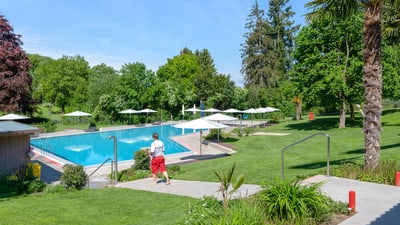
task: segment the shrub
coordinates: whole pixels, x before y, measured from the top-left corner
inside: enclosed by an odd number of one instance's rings
[[[48,185],[44,188],[43,192],[46,193],[66,193],[67,191],[66,187],[63,185],[58,184],[56,185]]]
[[[48,121],[40,123],[40,127],[42,127],[45,131],[46,132],[52,132],[56,131],[57,125],[56,127],[56,122],[52,120],[48,120]]]
[[[220,186],[219,191],[221,192],[223,199],[225,209],[226,208],[228,207],[228,202],[232,194],[237,191],[244,182],[245,177],[242,175],[238,176],[234,181],[233,176],[233,175],[236,165],[236,161],[228,171],[226,174],[224,171],[215,171],[216,176],[217,176],[220,183]],[[228,191],[230,186],[232,190]]]
[[[179,174],[181,171],[181,166],[179,165],[170,165],[172,166],[167,166],[168,173],[172,175],[175,174]]]
[[[219,218],[223,213],[223,211],[222,202],[218,200],[214,197],[207,196],[197,201],[193,204],[189,204],[189,209],[186,216],[185,216],[183,220],[180,224],[203,225],[214,224],[213,221],[215,218]]]
[[[256,225],[267,224],[263,209],[259,205],[254,199],[241,199],[232,201],[232,202],[227,209],[224,208],[222,202],[218,200],[214,197],[204,197],[204,198],[196,202],[192,205],[189,205],[189,210],[183,220],[180,224],[202,225],[215,224],[251,224]]]
[[[369,169],[365,169],[362,165],[350,163],[343,164],[333,171],[333,173],[335,176],[364,181],[392,185],[394,185],[396,171],[399,171],[400,169],[396,164],[396,161],[392,160],[387,160],[379,163],[377,167],[373,170]]]
[[[135,170],[132,168],[130,168],[126,170],[119,171],[118,176],[118,181],[129,181],[141,179],[151,177],[151,172],[150,174],[149,170]]]
[[[149,149],[142,149],[138,151],[135,151],[134,154],[134,158],[135,164],[134,162],[133,169],[136,170],[149,170],[150,166],[150,160],[149,153]]]
[[[0,194],[13,193],[17,193],[19,194],[24,193],[29,194],[37,192],[41,192],[45,188],[46,184],[42,182],[37,180],[33,175],[32,168],[25,166],[21,166],[15,175],[9,175],[4,173],[0,173]]]
[[[66,164],[63,168],[64,172],[61,177],[61,181],[62,183],[68,190],[72,188],[73,189],[81,190],[85,187],[87,179],[87,175],[84,171],[83,166],[79,165]]]
[[[46,184],[40,181],[36,180],[34,181],[28,181],[24,182],[25,184],[24,192],[28,194],[39,192],[41,192],[45,189],[46,185]]]
[[[240,200],[231,201],[229,207],[222,216],[214,219],[211,224],[245,224],[260,225],[267,224],[267,219],[264,215],[264,211],[254,199],[238,199]]]
[[[314,218],[318,218],[318,216],[327,210],[327,207],[324,194],[323,196],[317,189],[321,187],[321,183],[312,184],[308,186],[301,185],[299,181],[292,184],[286,181],[277,181],[263,185],[263,189],[257,196],[266,211],[267,217],[273,221],[285,221],[292,223],[309,224],[315,222]]]

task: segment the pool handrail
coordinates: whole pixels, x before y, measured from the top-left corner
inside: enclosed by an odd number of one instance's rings
[[[106,163],[109,161],[112,161],[112,158],[107,158],[104,162],[97,167],[89,176],[88,174],[87,181],[87,187],[89,187],[90,177],[96,172]]]

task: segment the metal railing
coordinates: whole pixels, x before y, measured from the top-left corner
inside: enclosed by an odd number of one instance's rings
[[[282,179],[284,179],[284,151],[289,148],[301,143],[314,137],[318,135],[322,135],[327,136],[327,176],[330,176],[330,138],[329,134],[320,132],[322,133],[317,133],[309,136],[294,143],[285,147],[281,150],[281,154],[282,174]]]
[[[112,161],[112,158],[107,158],[104,162],[97,167],[89,176],[88,174],[87,181],[87,187],[90,187],[89,183],[90,181],[90,177],[96,172],[109,161]]]

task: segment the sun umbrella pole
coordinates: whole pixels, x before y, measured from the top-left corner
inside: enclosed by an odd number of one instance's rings
[[[242,114],[240,114],[240,123],[239,132],[239,136],[241,136],[242,122]]]
[[[200,130],[200,155],[202,155],[202,130]]]

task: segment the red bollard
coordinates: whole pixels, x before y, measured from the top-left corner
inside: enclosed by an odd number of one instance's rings
[[[400,172],[396,172],[395,179],[395,186],[400,186]]]
[[[356,210],[356,195],[355,191],[351,191],[353,190],[349,191],[349,210],[351,210],[351,212],[355,212]]]

